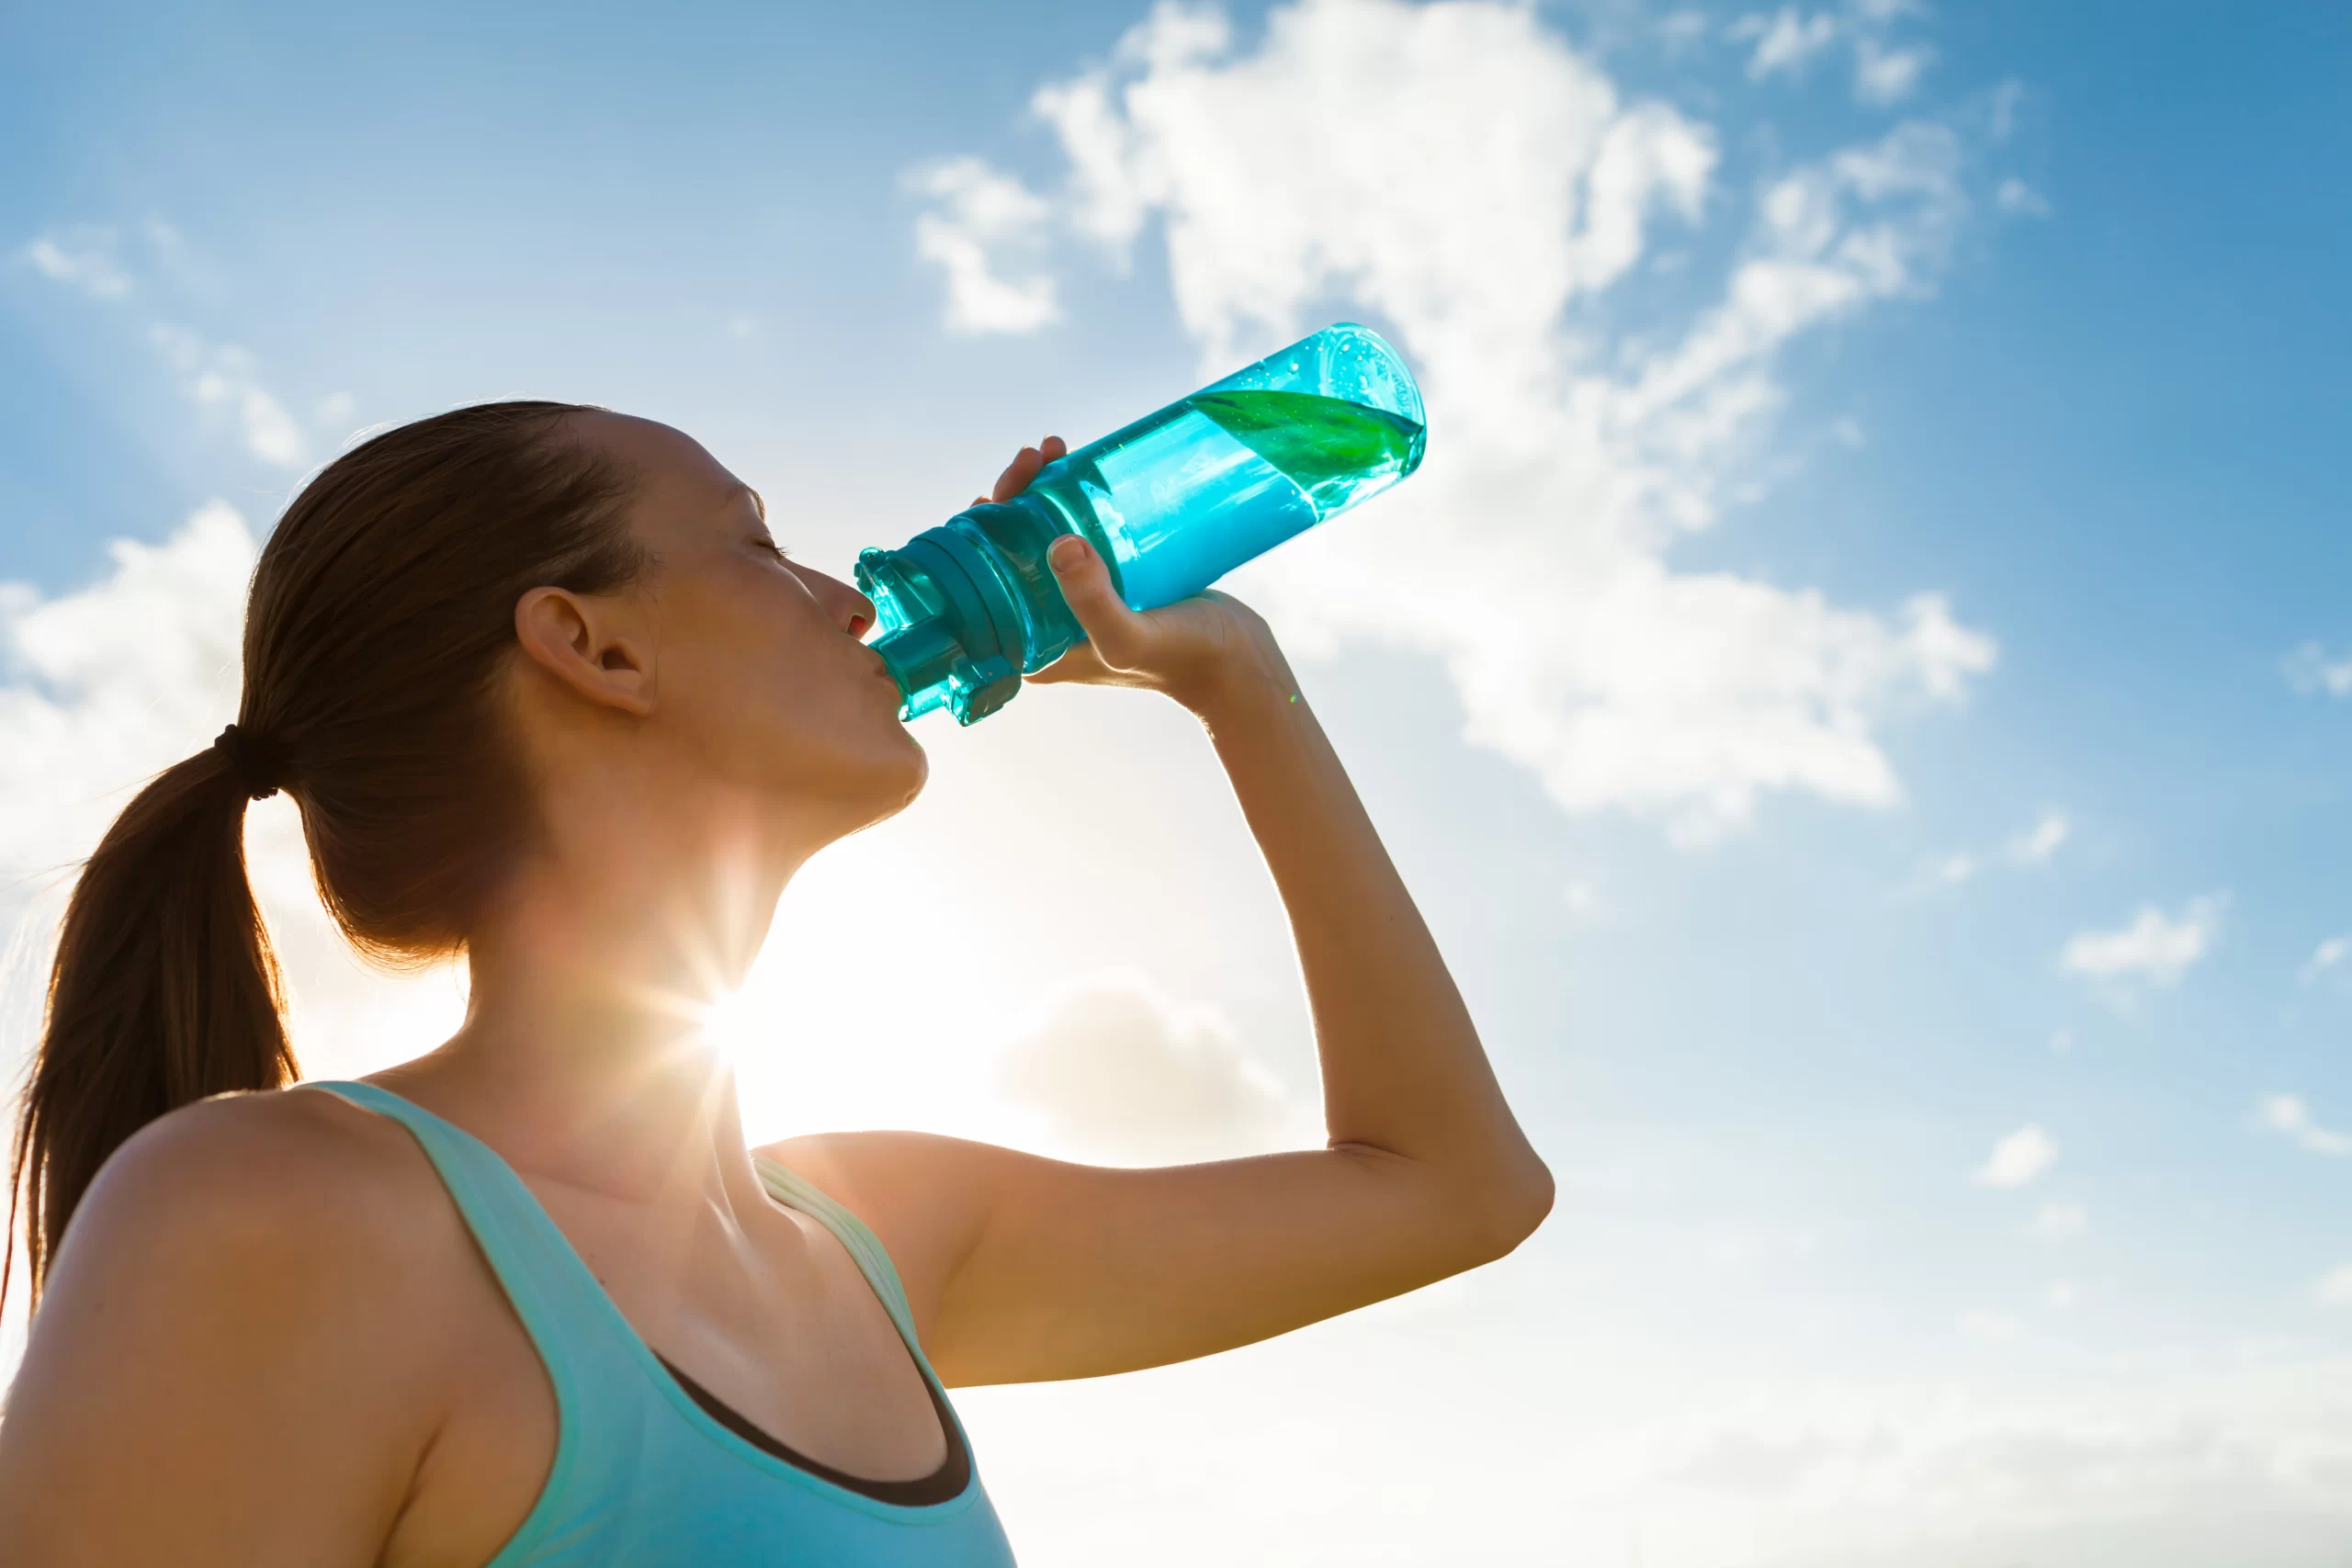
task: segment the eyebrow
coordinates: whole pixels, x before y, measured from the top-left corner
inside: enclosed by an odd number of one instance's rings
[[[753,502],[760,519],[763,524],[767,522],[767,508],[763,498],[755,488],[747,485],[742,488],[750,495]]]

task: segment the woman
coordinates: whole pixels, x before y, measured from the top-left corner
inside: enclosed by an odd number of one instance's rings
[[[39,1306],[0,1436],[0,1535],[10,1568],[671,1564],[1001,1564],[1012,1560],[943,1386],[1100,1375],[1213,1353],[1348,1311],[1504,1255],[1540,1223],[1552,1186],[1505,1103],[1445,967],[1262,621],[1219,593],[1136,615],[1081,541],[1058,542],[1051,564],[1090,639],[1035,679],[1158,690],[1202,719],[1291,912],[1323,1063],[1328,1148],[1166,1169],[1096,1169],[939,1136],[862,1132],[745,1148],[728,1069],[696,1044],[677,1002],[741,978],[792,873],[820,847],[904,807],[926,777],[853,588],[784,558],[755,493],[674,429],[570,404],[507,403],[460,410],[382,434],[328,466],[288,509],[254,575],[237,723],[136,797],[90,859],[66,916],[14,1166]],[[295,1072],[240,845],[243,805],[282,787],[297,800],[324,901],[364,953],[412,964],[462,953],[471,972],[468,1017],[447,1043],[364,1083],[284,1089]],[[1023,450],[995,491],[1016,494],[1061,445]]]

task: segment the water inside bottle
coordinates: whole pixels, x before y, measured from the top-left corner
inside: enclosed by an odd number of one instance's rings
[[[1041,474],[1039,487],[1051,496],[1057,479],[1074,480],[1109,547],[1126,602],[1136,609],[1162,604],[1198,593],[1227,570],[1347,506],[1388,487],[1412,469],[1419,455],[1425,427],[1399,415],[1338,398],[1278,389],[1200,392],[1094,448],[1092,461],[1064,475]]]

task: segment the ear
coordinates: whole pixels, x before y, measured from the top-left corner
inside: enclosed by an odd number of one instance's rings
[[[656,706],[654,662],[641,618],[612,597],[587,597],[552,586],[531,589],[517,600],[514,621],[519,646],[526,658],[590,703],[640,717],[650,716]]]

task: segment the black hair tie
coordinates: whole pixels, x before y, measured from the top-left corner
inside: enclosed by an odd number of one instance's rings
[[[252,800],[262,800],[277,794],[284,763],[274,749],[232,722],[216,739],[212,748],[222,753],[236,778]]]

